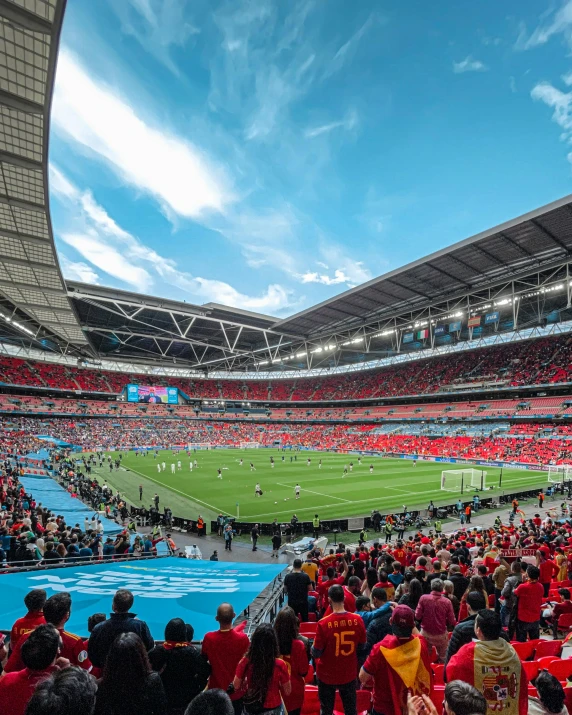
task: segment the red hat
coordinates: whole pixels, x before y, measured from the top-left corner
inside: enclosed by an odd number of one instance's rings
[[[405,605],[401,605],[394,608],[390,621],[394,635],[398,637],[410,637],[415,624],[414,614],[411,608]]]

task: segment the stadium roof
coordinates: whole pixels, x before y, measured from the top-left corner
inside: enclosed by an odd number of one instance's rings
[[[544,207],[490,229],[381,276],[279,322],[273,327],[295,333],[310,335],[330,330],[363,325],[364,321],[418,308],[436,300],[440,301],[463,292],[481,290],[487,286],[510,279],[517,279],[570,258],[572,249],[572,194]]]
[[[22,339],[43,344],[53,338],[56,344],[86,345],[86,339],[68,298],[54,246],[48,201],[47,172],[49,117],[60,31],[65,2],[61,0],[0,0],[0,313],[4,339],[17,341]]]
[[[540,324],[552,313],[558,312],[557,320],[569,319],[572,302],[572,195],[397,269],[283,320],[213,303],[201,306],[102,287],[63,281],[54,245],[47,193],[47,166],[50,104],[65,0],[0,0],[0,341],[89,358],[129,361],[199,370],[288,371],[335,367],[361,363],[402,351],[442,345],[445,340],[473,339],[479,331],[513,330]],[[502,304],[507,318],[487,327],[460,331],[437,338],[433,326],[463,312],[466,318],[497,307]],[[425,342],[403,345],[402,334],[426,325],[430,334]]]

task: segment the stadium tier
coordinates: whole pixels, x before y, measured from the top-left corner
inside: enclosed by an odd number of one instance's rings
[[[483,383],[490,389],[546,385],[555,386],[570,383],[572,374],[572,340],[568,334],[552,337],[487,347],[429,359],[412,361],[374,370],[353,372],[333,376],[265,381],[174,378],[135,373],[121,373],[4,357],[0,359],[0,382],[11,385],[120,394],[128,384],[136,383],[154,386],[177,386],[189,399],[274,402],[316,402],[424,395],[482,388]]]

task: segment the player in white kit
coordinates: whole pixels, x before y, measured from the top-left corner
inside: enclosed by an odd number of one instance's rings
[[[180,459],[177,463],[177,468],[180,472],[181,468],[181,463]]]
[[[157,464],[158,473],[161,473],[161,465],[159,464]]]
[[[298,499],[300,498],[300,493],[301,489],[299,485],[300,484],[296,484],[295,489],[295,498]]]
[[[175,464],[173,463],[171,463],[171,473],[174,474],[175,472]]]
[[[164,462],[163,461],[161,465],[162,467],[162,471],[165,471],[166,469],[166,463]]]

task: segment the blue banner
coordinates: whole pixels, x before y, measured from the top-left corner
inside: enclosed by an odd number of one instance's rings
[[[134,384],[127,384],[127,398],[128,402],[139,402],[139,392],[138,385]]]
[[[434,335],[437,336],[442,335],[446,333],[446,326],[444,325],[439,325],[435,327],[434,331]]]
[[[497,311],[490,313],[485,316],[485,325],[498,322],[500,317],[500,313]]]
[[[413,342],[414,338],[414,333],[404,333],[402,339],[403,343],[408,343]]]
[[[461,321],[456,321],[449,324],[449,332],[457,332],[461,330]]]
[[[174,387],[167,387],[167,400],[168,404],[178,404],[178,388]]]
[[[155,640],[163,640],[165,626],[170,619],[178,617],[194,626],[195,640],[202,640],[206,632],[219,629],[215,619],[217,606],[224,601],[231,602],[237,614],[243,611],[284,568],[284,564],[266,565],[250,563],[215,562],[168,557],[154,560],[122,562],[111,561],[100,564],[54,569],[43,572],[34,571],[2,575],[2,608],[0,614],[0,630],[9,631],[15,620],[23,614],[23,597],[33,588],[45,589],[48,596],[64,590],[71,594],[73,604],[70,618],[66,624],[66,630],[84,637],[88,636],[87,618],[95,612],[110,613],[113,594],[118,588],[130,589],[135,598],[133,609],[139,619],[146,621]]]

